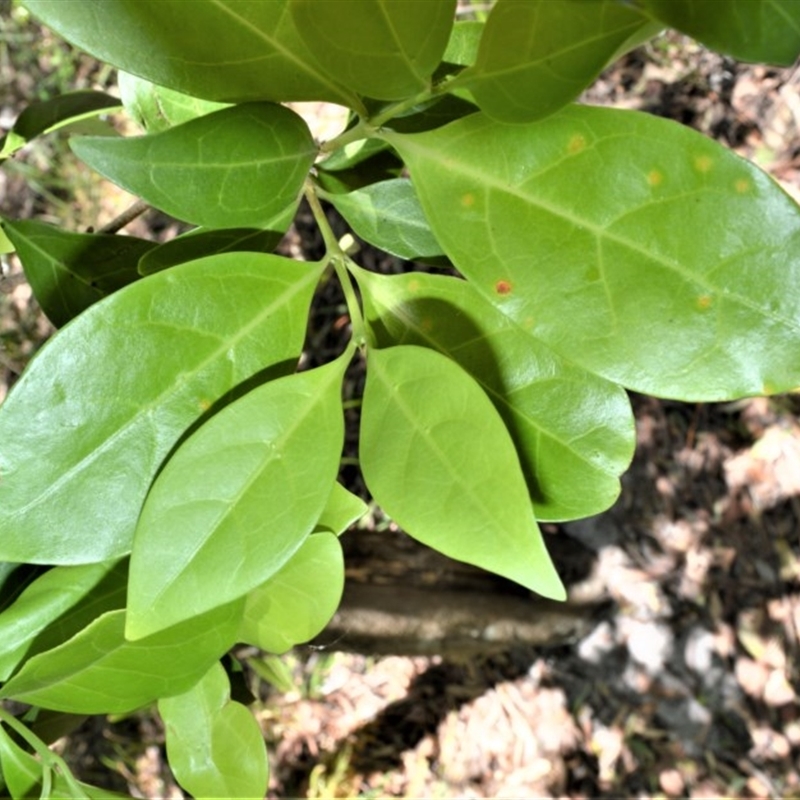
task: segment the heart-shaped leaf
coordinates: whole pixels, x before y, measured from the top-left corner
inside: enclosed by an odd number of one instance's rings
[[[456,8],[456,0],[339,0],[335,3],[321,3],[316,0],[290,0],[291,11],[299,34],[321,65],[336,81],[359,94],[378,99],[391,100],[413,95],[429,86],[432,73],[438,65],[446,47]]]
[[[343,418],[341,402],[341,382],[348,354],[327,366],[270,381],[227,406],[193,434],[176,452],[154,482],[139,518],[131,560],[126,634],[135,640],[247,594],[277,572],[297,550],[316,524],[333,489],[343,445]]]
[[[574,106],[533,125],[504,126],[478,114],[431,132],[410,136],[385,134],[406,159],[427,218],[448,256],[477,289],[507,316],[569,360],[636,391],[689,400],[714,400],[789,390],[800,383],[800,280],[796,280],[800,242],[800,209],[765,173],[707,138],[673,122],[637,112]]]
[[[171,215],[194,224],[220,228],[253,227],[277,229],[279,223],[296,203],[304,181],[316,155],[316,148],[305,122],[288,108],[270,103],[248,103],[222,109],[158,133],[135,137],[78,137],[71,140],[72,150],[87,164],[115,183]]]
[[[190,13],[184,0],[70,0],[26,0],[25,6],[44,23],[74,44],[115,67],[192,96],[223,102],[311,100],[324,100],[360,108],[359,102],[352,94],[332,80],[298,35],[286,0],[268,0],[264,2],[243,2],[239,0],[192,0]]]
[[[3,220],[2,225],[14,245],[34,294],[42,309],[54,325],[61,327],[97,301],[139,278],[138,263],[143,256],[156,247],[157,243],[129,236],[71,233],[35,220],[15,221]]]
[[[237,601],[135,642],[124,638],[125,610],[106,612],[63,645],[35,656],[0,690],[0,698],[8,698],[50,709],[79,714],[127,713],[161,698],[186,691],[234,644],[244,601]]]
[[[415,346],[399,346],[381,350],[369,349],[361,421],[360,462],[365,481],[376,502],[411,536],[446,555],[502,575],[549,598],[564,599],[566,594],[547,552],[533,514],[530,498],[514,445],[498,413],[475,380],[451,360],[432,350]]]
[[[230,253],[190,262],[137,282],[96,304],[60,332],[37,355],[0,408],[0,560],[52,564],[89,563],[114,559],[130,551],[135,523],[148,488],[160,464],[185,430],[227,391],[270,366],[285,373],[301,353],[310,299],[323,267],[264,254]]]
[[[264,739],[258,724],[246,707],[230,699],[229,681],[222,666],[217,662],[194,686],[184,693],[160,700],[157,706],[165,726],[167,751],[170,767],[181,786],[197,798],[249,798],[262,797],[267,793],[268,763]]]
[[[454,360],[476,379],[498,410],[514,440],[538,520],[563,520],[598,514],[610,506],[620,493],[619,477],[629,465],[635,444],[635,427],[627,394],[622,388],[564,360],[499,311],[465,281],[445,276],[417,273],[384,277],[358,269],[355,273],[364,298],[365,316],[372,336],[380,348],[404,343],[432,348]]]

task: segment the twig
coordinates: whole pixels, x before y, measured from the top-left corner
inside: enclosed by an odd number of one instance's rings
[[[112,234],[116,233],[142,214],[150,208],[149,204],[140,199],[135,202],[127,209],[107,224],[98,229],[97,233],[108,234]]]

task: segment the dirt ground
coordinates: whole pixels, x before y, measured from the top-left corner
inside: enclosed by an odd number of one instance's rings
[[[634,395],[639,448],[617,504],[600,517],[548,528],[550,533],[592,554],[592,587],[610,601],[579,637],[544,648],[521,644],[503,653],[463,659],[339,653],[336,645],[301,649],[282,660],[283,693],[255,675],[256,711],[271,749],[273,797],[719,797],[800,798],[800,734],[798,650],[800,617],[800,401],[795,395],[722,404],[683,404]],[[776,69],[738,64],[674,35],[629,54],[599,79],[585,99],[672,117],[717,139],[760,164],[800,199],[800,69]],[[182,797],[164,764],[162,731],[152,715],[139,714],[116,720],[90,719],[68,740],[58,742],[83,779],[143,797]],[[0,399],[49,331],[11,258],[0,286]],[[26,172],[0,173],[0,213],[18,216],[52,214],[52,203],[25,185]],[[5,76],[0,103],[0,124],[7,125],[34,89],[24,76]],[[325,297],[314,319],[319,338],[335,336],[342,322],[337,297]],[[75,88],[114,80],[88,66],[76,72]],[[318,245],[301,225],[286,246],[309,253]],[[168,221],[147,218],[142,224],[160,236],[169,235]],[[370,267],[398,269],[398,265],[365,250]]]

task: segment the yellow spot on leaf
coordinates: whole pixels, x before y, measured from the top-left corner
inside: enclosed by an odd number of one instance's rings
[[[568,143],[568,152],[573,155],[581,152],[586,148],[587,144],[586,137],[582,134],[574,134],[570,139]]]
[[[207,411],[211,406],[211,401],[207,399],[201,399],[198,404],[201,412]]]
[[[701,155],[694,158],[694,165],[697,171],[701,173],[706,173],[710,172],[713,166],[713,160],[711,156],[705,155]]]
[[[664,175],[661,171],[656,169],[652,169],[647,175],[647,181],[650,186],[654,187],[658,186],[662,183],[664,179]]]
[[[713,301],[711,295],[702,295],[697,298],[696,304],[698,309],[702,311],[709,309],[712,305]]]
[[[741,178],[736,180],[734,186],[737,193],[743,194],[751,190],[752,186],[750,179],[745,178]]]
[[[461,205],[465,208],[469,208],[475,205],[475,197],[473,193],[465,193],[461,198]]]
[[[408,284],[408,290],[411,292],[415,292],[419,291],[420,287],[420,282],[416,279],[412,279]]]

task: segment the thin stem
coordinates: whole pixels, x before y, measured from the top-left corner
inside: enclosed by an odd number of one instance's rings
[[[350,319],[353,338],[359,348],[366,343],[366,332],[359,301],[356,295],[347,267],[348,258],[341,248],[330,226],[314,187],[308,180],[305,187],[305,195],[324,241],[329,262],[333,267],[344,293]]]
[[[135,202],[127,209],[104,226],[98,229],[97,233],[108,234],[112,234],[116,233],[127,225],[150,208],[149,204],[140,199]]]

